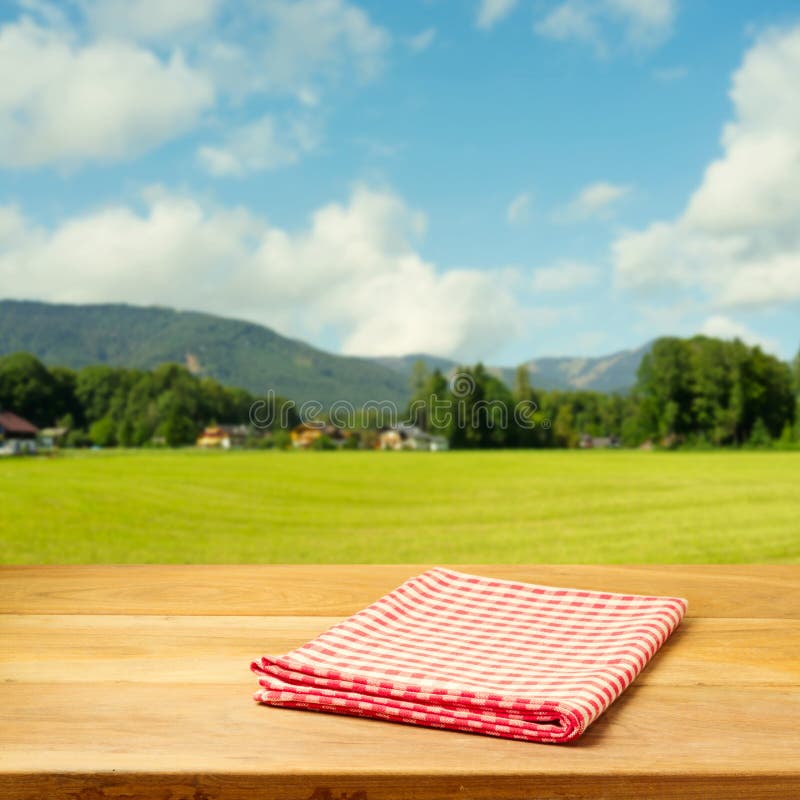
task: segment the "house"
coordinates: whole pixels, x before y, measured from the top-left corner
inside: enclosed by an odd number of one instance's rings
[[[246,425],[216,425],[206,427],[196,441],[197,447],[229,449],[244,446],[250,434],[250,428]]]
[[[349,438],[349,432],[330,424],[326,424],[316,421],[310,421],[301,423],[291,430],[290,435],[293,447],[305,449],[310,447],[319,439],[323,436],[327,437],[335,446],[342,446],[347,438]]]
[[[435,451],[448,449],[448,443],[445,437],[430,434],[415,426],[401,424],[381,431],[378,438],[378,449],[387,450],[428,450]]]
[[[60,446],[68,433],[69,429],[65,427],[48,427],[40,430],[38,437],[40,445],[46,449],[53,449]]]
[[[24,453],[36,453],[38,428],[28,421],[10,411],[0,411],[0,454],[7,455],[12,455]]]
[[[593,436],[583,433],[579,440],[579,447],[583,449],[597,449],[616,448],[620,446],[619,438],[615,436],[603,437],[597,436]]]

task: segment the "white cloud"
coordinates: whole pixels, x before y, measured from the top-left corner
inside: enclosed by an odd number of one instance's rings
[[[313,126],[303,120],[287,120],[279,124],[270,114],[232,131],[221,144],[216,146],[207,145],[199,147],[197,155],[202,166],[210,173],[218,177],[242,177],[257,172],[276,169],[296,163],[302,155],[314,149],[318,143],[318,138]]]
[[[599,56],[608,54],[610,41],[619,39],[625,47],[636,49],[648,49],[660,45],[671,35],[677,11],[677,0],[563,0],[536,22],[534,29],[539,35],[559,41],[573,41],[591,45]]]
[[[797,76],[800,72],[800,26],[789,30],[768,32],[756,42],[733,77],[731,93],[735,116],[722,130],[722,155],[710,165],[681,215],[672,221],[656,221],[644,230],[624,233],[613,245],[616,278],[619,286],[651,290],[697,290],[718,307],[774,307],[800,300],[800,148],[800,105],[797,101]]]
[[[0,208],[0,284],[15,288],[15,296],[65,302],[117,301],[168,304],[230,315],[261,322],[290,335],[316,339],[323,331],[335,333],[344,352],[371,355],[426,351],[459,357],[487,357],[501,344],[520,334],[527,320],[512,292],[517,277],[510,271],[499,275],[476,269],[439,269],[420,255],[416,246],[425,229],[425,219],[394,194],[362,187],[355,188],[346,204],[332,203],[317,209],[305,230],[289,232],[244,209],[212,207],[162,189],[147,191],[142,210],[118,205],[68,219],[50,230],[25,221],[14,208]]]
[[[517,0],[480,0],[476,18],[476,27],[483,29],[489,29],[506,17],[513,11],[517,4]]]
[[[677,11],[677,0],[605,0],[609,15],[616,18],[625,28],[625,35],[630,44],[640,47],[653,47],[659,45],[671,34]]]
[[[739,339],[747,344],[760,346],[764,350],[775,354],[780,350],[777,340],[761,336],[745,326],[723,315],[712,315],[703,324],[700,330],[701,333],[711,337],[723,339]]]
[[[326,92],[342,84],[361,84],[374,80],[380,75],[392,40],[388,31],[373,22],[364,11],[346,0],[264,0],[256,5],[248,5],[248,15],[233,14],[230,22],[212,37],[199,40],[195,49],[196,58],[214,78],[218,87],[237,100],[253,94],[289,95],[306,107],[315,107]]]
[[[535,292],[566,292],[590,286],[598,282],[599,271],[595,266],[580,262],[564,260],[550,267],[540,268],[534,271],[531,283]]]
[[[534,26],[535,31],[540,35],[560,41],[574,40],[591,43],[601,51],[605,49],[598,26],[595,21],[594,14],[589,6],[574,0],[567,0],[554,8]]]
[[[614,206],[622,199],[632,191],[632,186],[601,181],[586,185],[569,204],[566,208],[557,213],[558,218],[568,220],[582,220],[592,218],[607,218],[612,214]]]
[[[373,80],[382,70],[385,55],[391,40],[387,30],[374,24],[363,10],[343,0],[269,0],[262,8],[269,25],[266,42],[261,44],[263,71],[268,88],[300,92],[321,81],[326,83],[346,77],[361,81]]]
[[[532,199],[530,193],[521,193],[514,198],[509,204],[507,209],[506,216],[508,223],[514,225],[525,223],[528,219],[531,211]]]
[[[32,167],[50,163],[72,168],[88,162],[107,162],[135,156],[196,127],[203,113],[224,97],[238,103],[254,93],[289,96],[306,109],[319,105],[322,95],[333,87],[376,79],[391,41],[388,32],[371,21],[367,14],[347,0],[265,0],[247,5],[247,14],[227,13],[236,10],[230,0],[76,0],[71,14],[45,0],[23,0],[24,15],[0,28],[0,74],[8,77],[0,86],[0,167]],[[265,156],[266,167],[259,167],[257,157],[237,158],[236,150],[252,150],[244,141],[247,131],[230,134],[231,142],[206,149],[206,161],[213,161],[218,171],[269,167],[272,156]],[[296,146],[273,141],[268,150],[284,162],[308,149],[295,131]],[[419,49],[432,41],[432,28],[414,42]]]
[[[219,91],[240,100],[254,93],[279,93],[291,95],[304,105],[317,105],[322,92],[343,82],[368,82],[380,75],[391,40],[390,32],[373,22],[364,10],[347,0],[262,0],[238,5],[231,0],[84,0],[88,27],[98,35],[111,35],[124,40],[145,41],[155,46],[164,42],[180,43],[188,60],[212,76]]]
[[[113,161],[146,150],[193,127],[202,111],[213,103],[214,91],[207,77],[189,67],[178,52],[165,62],[146,50],[117,40],[103,40],[81,47],[61,32],[45,30],[27,19],[0,29],[0,74],[15,77],[0,83],[0,166],[25,167],[54,162],[71,165],[90,160]]]
[[[414,52],[422,52],[428,49],[435,41],[437,34],[437,30],[433,27],[429,27],[412,36],[406,38],[406,45]]]
[[[90,26],[98,34],[127,39],[155,40],[210,23],[220,5],[220,0],[82,0],[81,4]]]

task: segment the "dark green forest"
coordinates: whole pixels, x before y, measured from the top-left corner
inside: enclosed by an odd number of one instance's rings
[[[699,335],[690,339],[658,338],[641,362],[634,388],[627,394],[580,391],[544,391],[531,384],[528,369],[519,367],[511,387],[481,365],[459,367],[450,377],[419,363],[412,370],[409,405],[391,420],[374,408],[359,408],[351,425],[359,435],[349,440],[370,447],[377,428],[406,419],[424,430],[446,436],[452,448],[561,447],[592,446],[594,437],[603,437],[602,445],[677,447],[797,446],[799,422],[800,352],[791,365],[738,340],[723,341]],[[261,400],[261,408],[285,409],[283,415],[273,413],[271,444],[288,444],[284,430],[300,422],[299,410],[290,402],[270,394],[261,398],[244,389],[227,387],[211,378],[196,376],[179,364],[167,363],[147,371],[92,364],[77,370],[48,366],[24,351],[0,358],[0,409],[12,411],[41,426],[68,427],[67,446],[178,446],[193,443],[204,426],[211,424],[249,424],[252,404]],[[254,431],[253,443],[265,442],[261,431]]]
[[[182,365],[166,363],[152,370],[116,368],[104,365],[91,365],[76,371],[60,367],[47,367],[29,353],[16,353],[0,359],[0,409],[12,411],[41,427],[53,425],[68,428],[67,445],[84,447],[89,445],[135,447],[161,442],[171,447],[193,443],[204,426],[213,423],[248,424],[250,407],[258,398],[244,389],[225,387],[213,379],[194,376]],[[287,427],[300,421],[296,413],[289,413]],[[262,401],[276,404],[284,402],[281,398],[267,397]]]

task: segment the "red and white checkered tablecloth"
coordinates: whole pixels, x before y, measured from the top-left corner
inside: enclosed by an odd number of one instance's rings
[[[253,698],[264,704],[339,713],[537,742],[564,743],[579,737],[631,683],[679,624],[689,605],[683,598],[631,595],[546,586],[490,578],[437,567],[412,578],[362,610],[285,655],[264,657],[251,665],[262,686]]]

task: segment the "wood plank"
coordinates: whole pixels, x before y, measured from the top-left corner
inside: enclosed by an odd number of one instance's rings
[[[256,679],[248,671],[249,661],[265,653],[282,653],[300,645],[342,619],[338,617],[239,617],[86,615],[5,615],[0,616],[0,679],[51,685],[86,681],[88,677],[98,681],[227,683],[241,679],[251,689]],[[637,681],[640,685],[800,685],[800,621],[764,619],[687,618]]]
[[[163,566],[121,565],[117,566],[27,566],[0,568],[0,613],[90,614],[256,615],[345,616],[353,613],[431,565],[182,565]],[[496,577],[560,586],[633,593],[679,595],[690,599],[689,616],[800,618],[800,572],[795,565],[635,565],[450,565],[458,570]]]
[[[210,776],[221,779],[239,775],[257,776],[275,791],[290,779],[304,780],[309,798],[319,777],[354,782],[381,776],[395,776],[393,796],[410,796],[421,776],[452,779],[466,787],[486,781],[486,776],[515,776],[520,797],[547,786],[549,778],[568,778],[574,797],[597,796],[597,777],[637,776],[644,778],[698,779],[701,785],[716,777],[761,778],[800,792],[800,694],[795,689],[758,687],[745,688],[633,686],[579,739],[567,746],[549,746],[337,715],[260,706],[252,702],[240,685],[83,683],[52,687],[21,684],[0,686],[0,785],[8,785],[11,775],[39,776],[67,773],[77,776],[116,772],[143,775]]]
[[[604,798],[618,800],[672,800],[787,800],[798,796],[798,784],[794,777],[785,775],[683,776],[604,774],[584,775],[578,780],[569,775],[554,775],[543,778],[521,778],[512,774],[473,774],[466,780],[459,776],[368,774],[353,778],[323,773],[281,776],[248,774],[217,775],[201,774],[116,774],[45,774],[32,776],[22,773],[5,776],[0,791],[1,800],[137,800],[328,800],[575,800]]]

